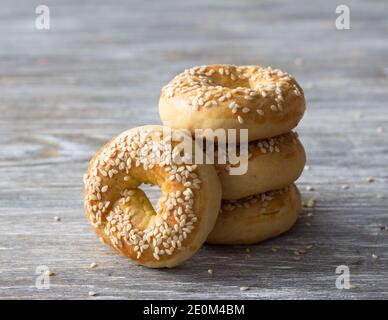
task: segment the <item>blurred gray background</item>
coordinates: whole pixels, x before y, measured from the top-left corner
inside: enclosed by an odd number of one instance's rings
[[[335,26],[337,1],[252,1],[177,1],[36,1],[2,0],[0,20],[0,298],[109,299],[189,298],[226,299],[388,298],[388,207],[388,145],[387,141],[388,121],[388,1],[343,1],[350,9],[350,30],[337,30]],[[293,74],[304,89],[307,101],[307,113],[297,129],[308,154],[308,168],[298,182],[305,200],[315,198],[318,204],[313,208],[304,208],[294,229],[282,237],[251,247],[248,254],[244,246],[227,247],[205,246],[188,262],[174,270],[150,270],[133,264],[100,243],[84,217],[82,198],[82,177],[89,159],[108,139],[131,127],[160,122],[157,107],[160,90],[174,75],[191,66],[211,63],[253,64],[270,65]],[[55,274],[50,280],[50,290],[38,290],[35,286],[37,266],[47,265]],[[335,269],[339,264],[350,267],[351,290],[337,290]],[[35,9],[41,3],[50,8],[50,30],[37,30]],[[91,262],[97,262],[98,268],[88,269]],[[295,250],[307,250],[305,254],[296,255]],[[367,176],[373,176],[375,182],[367,183]],[[95,291],[97,295],[89,298],[88,291]],[[155,200],[157,190],[148,192]],[[241,292],[241,286],[248,286],[249,290]],[[350,185],[347,191],[340,187],[345,184]],[[315,191],[306,191],[310,185]],[[62,221],[53,221],[57,215]]]

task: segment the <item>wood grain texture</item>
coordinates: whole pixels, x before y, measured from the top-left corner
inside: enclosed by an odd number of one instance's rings
[[[64,299],[151,299],[155,298],[246,299],[331,299],[388,298],[388,207],[388,19],[388,4],[384,1],[347,1],[351,11],[351,30],[338,31],[334,26],[336,1],[233,1],[164,1],[160,3],[148,1],[45,1],[51,11],[51,31],[37,31],[34,26],[36,1],[20,1],[2,0],[0,19],[0,298]],[[82,201],[82,177],[90,157],[110,138],[130,127],[159,122],[157,103],[160,89],[174,75],[189,66],[212,63],[257,64],[276,66],[293,74],[305,90],[309,109],[298,129],[308,154],[309,169],[298,182],[305,199],[316,197],[317,207],[304,209],[296,227],[286,235],[250,248],[248,255],[243,247],[205,246],[188,262],[174,270],[151,270],[134,265],[99,242],[84,216]],[[358,287],[348,290],[338,290],[335,286],[335,267],[346,264],[350,268],[351,280]],[[46,264],[54,273],[49,290],[37,290],[35,268]],[[294,250],[312,244],[313,248],[298,261],[294,260]],[[306,185],[314,186],[315,192],[305,192]],[[91,262],[99,263],[96,269],[87,269]],[[375,183],[366,183],[367,176],[374,176]],[[341,190],[341,184],[350,184],[350,190]],[[240,292],[239,286],[249,286],[251,290]],[[98,293],[97,297],[87,297],[90,290]],[[61,216],[61,222],[53,222],[53,216]],[[377,199],[376,194],[385,194],[385,199]],[[356,112],[362,112],[362,119],[356,119]],[[386,132],[378,133],[377,127],[384,127]],[[215,271],[213,275],[208,274],[209,267]]]

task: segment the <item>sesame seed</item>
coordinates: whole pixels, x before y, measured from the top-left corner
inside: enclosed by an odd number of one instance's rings
[[[306,185],[306,191],[314,191],[315,190],[314,187],[310,186],[309,184],[307,187]]]
[[[259,115],[263,116],[264,115],[264,111],[260,109],[257,109],[256,111]]]
[[[243,118],[240,116],[236,117],[238,118],[238,122],[241,124],[245,123],[244,122]]]
[[[99,265],[97,263],[93,262],[92,262],[89,267],[89,268],[93,269],[97,267]]]
[[[55,216],[54,215],[53,220],[57,222],[61,221],[61,218],[57,216]]]
[[[378,258],[379,257],[375,254],[373,254],[371,255],[374,260],[377,260]]]
[[[240,291],[243,292],[244,291],[248,291],[250,288],[246,286],[242,286],[241,288],[240,286]]]
[[[308,199],[308,200],[306,204],[306,207],[313,208],[311,207],[315,207],[316,203],[316,199],[315,198],[312,198]]]
[[[374,182],[374,178],[372,176],[368,176],[367,178],[367,182],[369,183],[373,183]]]
[[[53,276],[57,275],[53,272],[49,270],[48,271],[47,270],[45,274],[50,277]]]
[[[208,269],[208,274],[213,275],[213,269]]]
[[[355,289],[359,287],[355,284],[353,283],[350,283],[349,286],[350,289]]]
[[[271,105],[270,108],[272,111],[277,112],[278,110],[277,106],[275,105]]]
[[[88,294],[90,296],[96,296],[97,294],[97,293],[93,291],[89,291]]]
[[[207,101],[209,102],[206,102],[204,106],[206,107],[204,108],[208,108],[212,106],[212,102],[211,101]]]
[[[350,188],[351,187],[347,184],[343,184],[341,187],[341,189],[346,190]]]

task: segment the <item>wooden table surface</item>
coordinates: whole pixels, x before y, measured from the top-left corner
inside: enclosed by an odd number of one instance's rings
[[[337,1],[234,1],[117,1],[44,1],[50,9],[51,29],[47,31],[35,30],[35,1],[2,0],[0,18],[0,298],[35,299],[151,299],[155,298],[246,299],[329,299],[388,298],[388,93],[388,3],[384,1],[345,1],[350,9],[351,30],[336,30],[335,25]],[[316,208],[304,208],[295,228],[285,236],[251,247],[248,255],[244,246],[205,246],[188,262],[174,270],[152,270],[137,266],[100,243],[84,217],[82,197],[82,177],[91,156],[110,138],[130,127],[160,122],[156,107],[161,87],[186,67],[212,63],[254,64],[271,65],[292,73],[305,90],[308,109],[297,130],[307,151],[309,168],[297,182],[305,200],[314,197],[317,201]],[[50,288],[38,290],[35,285],[37,266],[47,265],[56,275],[50,278]],[[336,268],[341,264],[350,268],[351,290],[336,289]],[[310,245],[314,246],[296,261],[294,251]],[[88,269],[91,262],[97,262],[98,268]],[[367,176],[374,176],[374,183],[367,183]],[[151,190],[152,199],[157,198],[157,190]],[[88,291],[95,291],[97,296],[89,298]],[[343,184],[349,184],[349,190],[340,189]],[[241,286],[248,286],[249,290],[241,292]],[[312,186],[315,191],[307,191],[306,186]],[[57,215],[62,221],[53,221]]]

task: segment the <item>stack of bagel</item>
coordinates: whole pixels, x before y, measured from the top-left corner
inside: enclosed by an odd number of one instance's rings
[[[137,263],[149,267],[158,268],[176,266],[193,256],[204,242],[215,244],[252,244],[274,237],[290,229],[297,219],[301,206],[301,197],[294,183],[301,173],[306,161],[304,149],[293,129],[297,126],[305,111],[305,101],[302,89],[290,75],[279,70],[257,66],[210,65],[188,69],[171,80],[162,90],[159,103],[159,112],[164,126],[150,125],[131,129],[110,140],[91,160],[84,178],[84,204],[87,218],[102,241]],[[174,160],[180,140],[175,138],[175,133],[183,131],[189,133],[191,143],[196,130],[233,130],[237,133],[237,146],[246,142],[248,167],[244,174],[236,175],[230,174],[238,164],[227,158],[227,162],[197,163],[183,157],[179,163]],[[159,185],[162,191],[156,211],[141,188],[142,184]],[[247,142],[240,139],[242,131],[246,133]],[[202,150],[205,157],[207,150]]]
[[[188,129],[194,134],[197,129],[236,129],[237,133],[242,129],[248,129],[248,168],[246,173],[241,175],[230,175],[231,163],[215,165],[222,187],[222,203],[216,225],[207,238],[207,243],[218,244],[253,244],[274,237],[290,229],[297,219],[301,206],[301,195],[294,183],[302,173],[306,160],[305,152],[296,132],[292,131],[300,121],[305,111],[305,101],[303,91],[292,76],[279,70],[257,66],[210,65],[188,69],[178,75],[167,85],[163,88],[159,104],[159,112],[164,125],[177,129]]]

